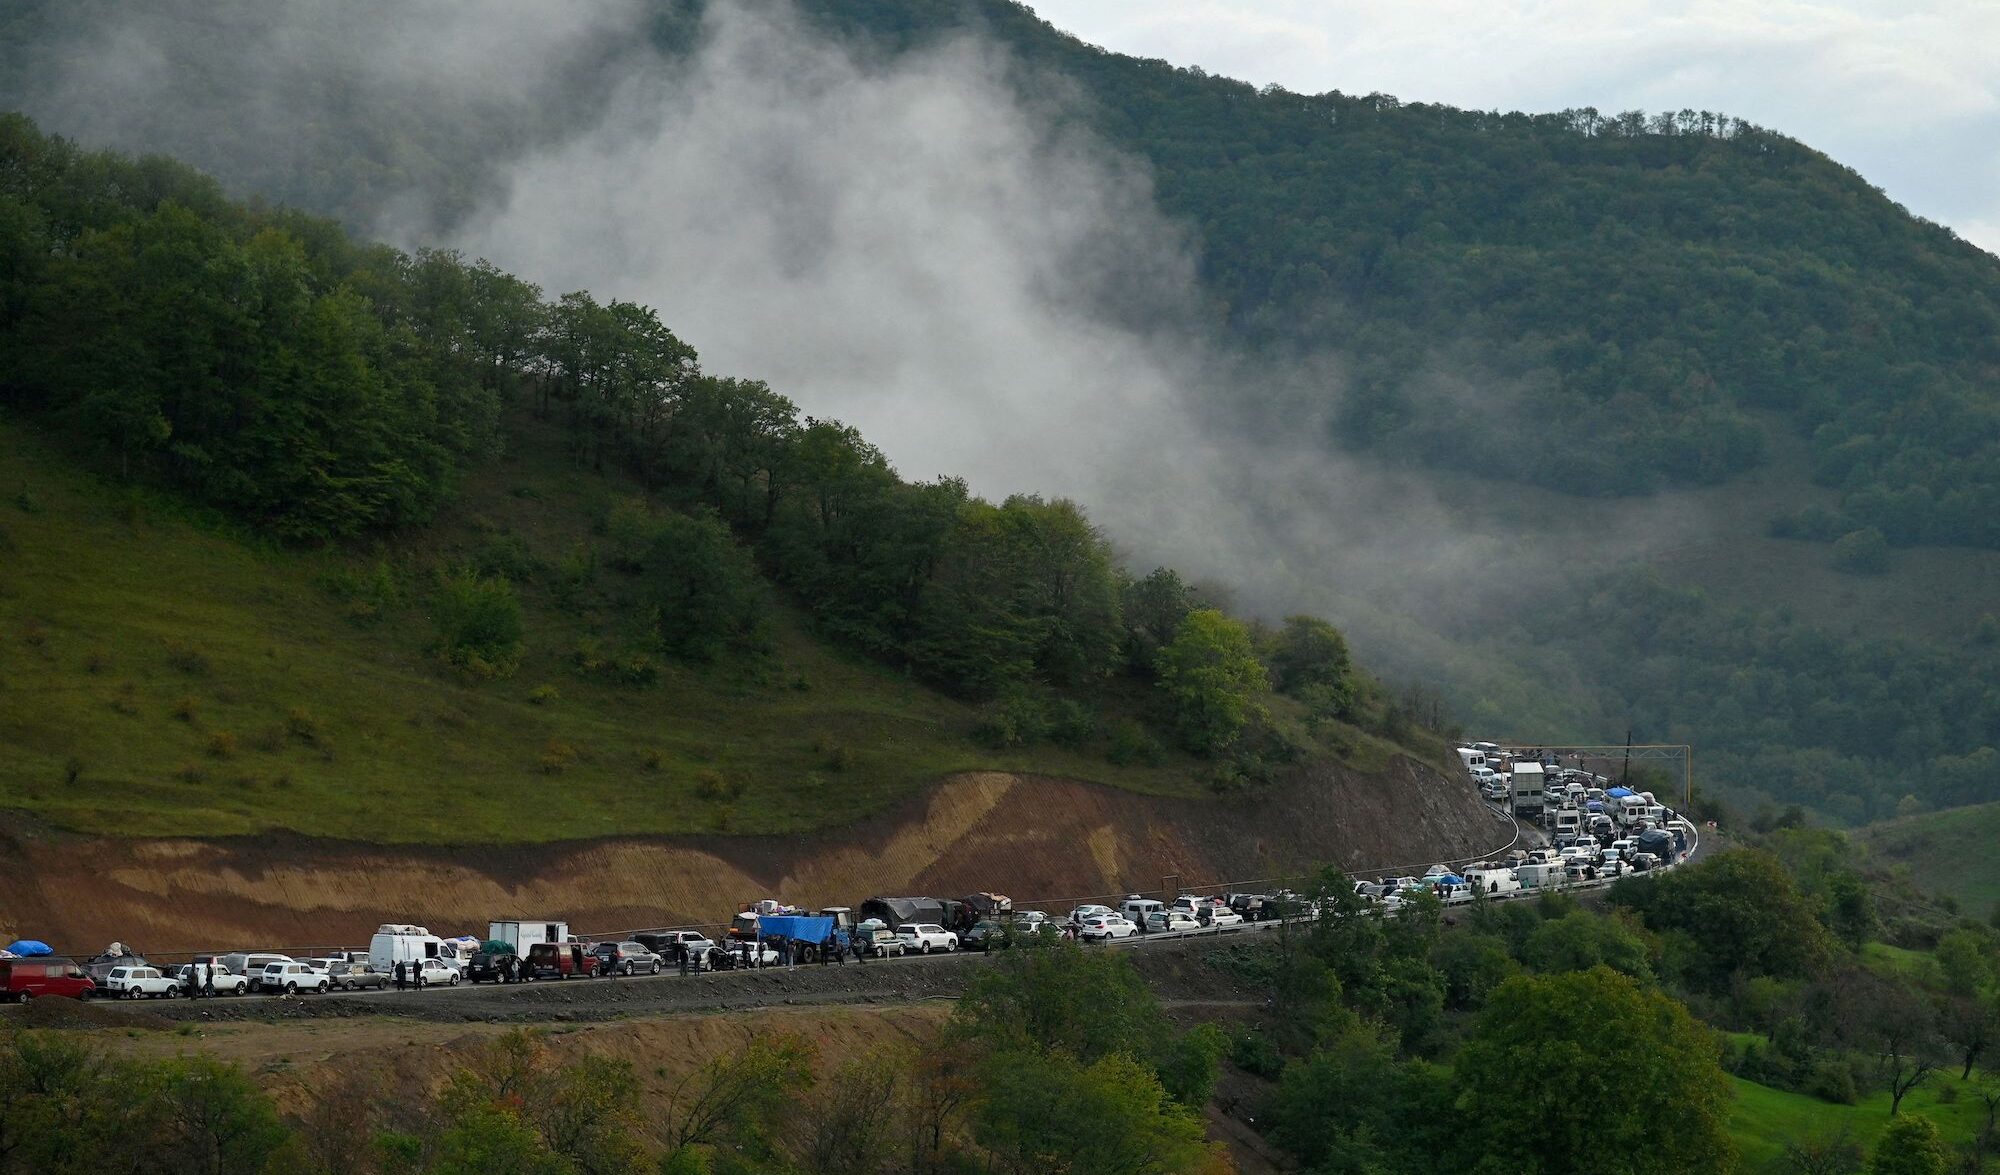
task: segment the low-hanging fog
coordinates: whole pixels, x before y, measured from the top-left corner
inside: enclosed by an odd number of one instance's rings
[[[1434,497],[1430,477],[1337,453],[1327,429],[1343,391],[1340,340],[1282,361],[1238,355],[1212,332],[1195,275],[1196,241],[1156,209],[1144,168],[1077,130],[1065,115],[1080,99],[1054,78],[1027,77],[977,37],[879,60],[827,43],[780,3],[715,3],[691,52],[664,57],[648,46],[645,6],[631,0],[556,5],[425,0],[336,6],[276,0],[258,18],[272,33],[253,44],[219,47],[174,22],[80,24],[74,52],[50,67],[35,115],[86,140],[179,152],[242,186],[301,192],[337,113],[314,105],[329,77],[408,119],[457,119],[506,145],[471,183],[442,180],[418,167],[382,178],[394,214],[366,228],[406,245],[449,244],[523,274],[553,294],[575,289],[653,304],[714,372],[766,379],[812,414],[854,422],[909,477],[960,474],[987,497],[1030,491],[1081,500],[1140,571],[1159,562],[1232,588],[1240,605],[1267,615],[1317,609],[1351,625],[1366,655],[1397,674],[1431,674],[1449,651],[1433,635],[1459,628],[1573,555]],[[1619,507],[1631,545],[1588,552],[1592,566],[1687,540],[1697,521],[1677,507],[1640,503]],[[1436,393],[1493,401],[1505,393],[1440,360]],[[175,76],[190,60],[227,78],[196,111]],[[1508,459],[1467,437],[1467,464]]]

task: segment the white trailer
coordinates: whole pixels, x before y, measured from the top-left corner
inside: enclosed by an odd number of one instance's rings
[[[564,944],[570,937],[567,921],[541,920],[490,921],[487,939],[506,942],[525,958],[529,947],[538,943]]]

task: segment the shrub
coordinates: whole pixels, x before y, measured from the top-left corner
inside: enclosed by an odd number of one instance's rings
[[[1113,725],[1110,732],[1110,744],[1106,755],[1111,763],[1122,766],[1134,764],[1148,766],[1158,764],[1164,752],[1163,745],[1137,723],[1127,719]]]
[[[1815,1063],[1809,1071],[1803,1084],[1802,1092],[1828,1102],[1844,1105],[1854,1105],[1858,1099],[1858,1090],[1852,1067],[1846,1060],[1838,1058],[1826,1058]]]
[[[539,769],[546,774],[559,774],[580,757],[577,748],[570,744],[552,738],[546,743],[538,763]]]
[[[66,760],[64,767],[64,783],[73,786],[79,782],[85,767],[81,760],[72,756]]]
[[[210,664],[205,654],[192,647],[169,640],[166,644],[166,660],[169,666],[187,675],[198,676],[207,674],[210,669]]]
[[[713,802],[732,802],[741,797],[744,788],[740,780],[726,778],[719,772],[712,770],[704,770],[696,773],[694,792],[698,798]]]
[[[1264,1033],[1251,1031],[1238,1036],[1232,1043],[1230,1057],[1232,1063],[1246,1072],[1268,1079],[1277,1079],[1284,1067],[1284,1059],[1275,1045]]]
[[[311,745],[317,745],[323,737],[321,724],[317,717],[303,707],[294,706],[288,711],[286,728],[289,735]]]
[[[447,663],[479,678],[505,677],[514,671],[522,654],[524,631],[518,599],[511,585],[504,579],[484,578],[468,570],[442,576],[432,600],[432,616],[437,636],[434,648]]]
[[[471,559],[471,568],[481,576],[501,578],[517,583],[526,581],[534,574],[537,564],[523,541],[517,537],[509,535],[495,535],[486,539],[474,553]]]
[[[173,703],[171,711],[174,717],[191,724],[197,720],[199,709],[199,699],[192,695],[183,695]]]
[[[1890,548],[1882,532],[1873,527],[1850,531],[1833,543],[1833,562],[1836,569],[1857,574],[1881,574],[1890,568]]]
[[[661,769],[664,759],[663,753],[656,749],[649,749],[643,753],[641,760],[643,769],[649,772],[657,772]]]
[[[544,705],[550,705],[560,700],[560,691],[551,684],[542,684],[537,686],[529,692],[528,699],[531,703],[539,706]]]
[[[120,683],[116,694],[108,704],[114,712],[127,716],[137,716],[140,712],[140,708],[134,698],[135,686],[130,680]]]
[[[202,782],[206,776],[206,769],[198,763],[191,761],[183,762],[175,771],[174,776],[181,781],[190,784],[196,784]]]
[[[227,731],[215,731],[209,735],[206,746],[207,754],[215,758],[226,759],[235,755],[238,748],[238,739],[234,733]]]
[[[93,650],[84,657],[83,667],[88,674],[95,675],[99,674],[110,668],[112,662],[108,654],[100,650]]]

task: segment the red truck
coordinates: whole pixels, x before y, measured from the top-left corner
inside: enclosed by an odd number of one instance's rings
[[[25,1002],[37,996],[54,995],[88,1000],[97,994],[97,986],[75,962],[63,958],[41,957],[0,959],[0,998]]]

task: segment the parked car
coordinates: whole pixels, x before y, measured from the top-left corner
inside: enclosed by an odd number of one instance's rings
[[[660,957],[665,965],[678,966],[682,952],[692,952],[692,956],[705,959],[708,951],[714,948],[716,944],[702,932],[694,930],[673,930],[634,934],[631,940],[642,945]]]
[[[597,959],[578,944],[534,943],[529,946],[525,962],[532,978],[566,979],[573,976],[587,977],[595,974]]]
[[[503,952],[480,951],[469,960],[464,971],[464,978],[472,983],[487,982],[499,982],[502,978],[501,959],[515,957],[514,952],[510,950]]]
[[[663,959],[640,942],[627,940],[618,942],[602,942],[593,947],[591,953],[597,957],[600,973],[629,976],[640,973],[658,975],[663,967]]]
[[[326,968],[333,987],[351,991],[387,988],[392,977],[364,961],[334,961]]]
[[[40,957],[0,959],[0,998],[24,1002],[40,996],[53,995],[79,999],[89,999],[100,993],[97,985],[79,965],[67,958]]]
[[[154,967],[146,966],[120,966],[111,968],[107,975],[105,990],[110,995],[127,999],[169,997],[177,995],[181,989],[178,980]]]
[[[1242,915],[1225,906],[1207,906],[1197,912],[1197,921],[1207,927],[1240,926],[1245,920]]]
[[[463,979],[461,971],[444,958],[428,958],[416,962],[413,966],[415,976],[422,986],[457,986]]]
[[[903,943],[906,950],[914,949],[917,953],[928,954],[934,951],[952,952],[958,950],[959,940],[957,935],[939,925],[931,923],[913,923],[898,927],[896,933]]]
[[[970,950],[989,950],[1000,944],[1007,932],[1006,925],[996,919],[980,919],[966,931],[962,939],[962,945]]]
[[[1121,903],[1118,913],[1144,928],[1148,917],[1152,913],[1165,908],[1164,903],[1157,900],[1143,898],[1138,895],[1131,895]]]
[[[870,929],[865,921],[856,931],[862,938],[863,950],[868,954],[878,957],[900,956],[905,953],[906,942],[897,933],[879,924]]]
[[[331,979],[327,972],[300,961],[268,962],[253,985],[256,990],[272,993],[296,994],[303,991],[327,992],[331,987]]]
[[[1200,923],[1187,911],[1179,909],[1158,909],[1149,913],[1144,926],[1145,932],[1152,933],[1172,931],[1195,930],[1200,929]]]
[[[1108,906],[1093,904],[1085,904],[1074,908],[1070,913],[1068,920],[1073,924],[1080,925],[1091,918],[1117,913]]]
[[[1138,933],[1139,927],[1128,919],[1115,913],[1107,913],[1084,919],[1078,934],[1081,940],[1103,942],[1130,937]]]
[[[248,977],[231,972],[219,964],[205,964],[197,974],[193,964],[183,964],[173,970],[172,976],[184,992],[190,986],[198,982],[204,985],[216,995],[243,995],[248,993]]]
[[[283,954],[267,952],[236,952],[223,955],[219,960],[227,970],[247,977],[250,992],[258,992],[266,965],[273,962],[292,962],[292,957]]]

